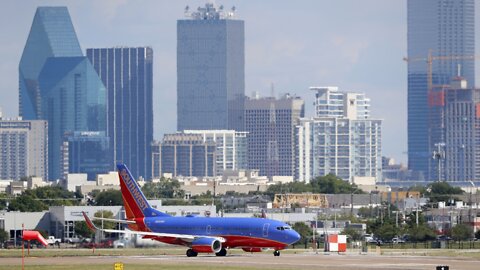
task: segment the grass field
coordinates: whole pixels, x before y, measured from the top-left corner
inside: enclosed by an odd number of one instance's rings
[[[186,248],[137,248],[115,249],[95,249],[95,252],[91,249],[66,249],[49,248],[45,249],[30,249],[30,256],[35,257],[55,257],[78,256],[134,256],[177,255],[185,255]],[[0,258],[5,257],[3,258],[21,257],[22,253],[21,249],[0,249]],[[303,253],[309,250],[305,249],[288,249],[281,252],[287,254],[298,253]],[[231,254],[241,254],[246,253],[238,249],[233,249],[228,251]],[[25,250],[25,255],[27,255],[27,250]]]
[[[252,270],[257,270],[264,269],[262,270],[274,269],[272,268],[257,268],[247,267],[249,268],[241,267],[230,267],[222,265],[223,266],[205,266],[181,265],[163,265],[160,267],[157,265],[150,265],[128,264],[124,264],[124,270],[156,270],[160,269],[165,270],[192,270],[207,269],[211,269],[218,270],[216,269],[235,270],[241,270],[245,269]],[[84,270],[112,270],[114,269],[113,265],[108,264],[102,264],[98,265],[77,265],[73,266],[69,265],[31,265],[25,266],[25,270],[63,270],[67,269]],[[21,269],[21,266],[10,266],[12,265],[4,266],[0,266],[0,270],[8,270]]]

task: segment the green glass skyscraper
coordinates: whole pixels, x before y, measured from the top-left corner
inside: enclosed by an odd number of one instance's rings
[[[89,61],[82,53],[68,11],[66,7],[39,7],[36,12],[19,67],[19,79],[20,87],[19,100],[20,115],[27,120],[43,119],[48,121],[48,136],[49,142],[48,157],[49,179],[57,179],[61,178],[61,146],[65,132],[82,131],[105,131],[106,114],[105,109],[105,88]]]

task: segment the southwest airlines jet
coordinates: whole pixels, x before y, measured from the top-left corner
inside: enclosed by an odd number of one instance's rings
[[[151,207],[125,164],[117,164],[121,189],[127,220],[121,220],[103,219],[125,224],[133,231],[102,229],[97,228],[85,213],[83,213],[88,226],[93,230],[99,230],[110,233],[131,233],[144,236],[143,238],[151,239],[170,244],[186,246],[190,248],[185,252],[188,257],[194,257],[201,253],[214,253],[218,256],[226,256],[228,248],[240,248],[247,252],[260,252],[264,249],[270,248],[274,250],[274,256],[279,256],[281,250],[294,243],[300,239],[300,235],[288,225],[279,221],[262,218],[236,218],[187,216],[183,217],[175,217],[159,211]]]

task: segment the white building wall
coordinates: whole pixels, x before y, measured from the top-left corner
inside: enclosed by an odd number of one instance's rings
[[[352,182],[355,177],[375,177],[376,181],[381,181],[381,120],[370,119],[370,99],[366,98],[365,93],[347,92],[340,92],[337,87],[329,86],[325,87],[310,87],[310,90],[315,91],[315,109],[316,117],[301,119],[300,124],[296,128],[296,162],[295,166],[296,174],[296,180],[307,182],[316,177],[332,173],[345,180]]]
[[[241,147],[247,148],[247,144],[240,141],[246,141],[247,132],[240,132],[233,130],[186,130],[182,133],[189,134],[201,134],[204,142],[214,142],[216,145],[216,175],[221,176],[225,170],[231,170],[246,169],[246,149],[241,149]]]

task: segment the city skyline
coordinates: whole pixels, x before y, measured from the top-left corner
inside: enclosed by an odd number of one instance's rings
[[[245,62],[246,94],[250,96],[253,91],[260,91],[263,96],[269,95],[271,82],[275,84],[277,95],[288,92],[302,97],[306,104],[306,116],[313,116],[313,100],[309,94],[309,86],[336,85],[348,91],[365,92],[371,99],[373,116],[384,120],[383,153],[405,163],[407,147],[406,115],[407,83],[406,64],[401,60],[406,54],[406,1],[387,2],[383,1],[344,1],[337,3],[322,1],[307,1],[298,6],[288,1],[266,1],[259,3],[235,1],[215,1],[229,10],[234,5],[237,9],[235,17],[245,21]],[[156,51],[154,73],[154,138],[158,140],[164,134],[176,131],[176,117],[168,118],[164,115],[176,115],[176,21],[184,18],[183,10],[188,4],[191,9],[204,5],[206,1],[143,1],[141,5],[126,1],[84,1],[77,3],[62,1],[36,1],[17,3],[13,1],[5,1],[0,14],[2,24],[11,26],[0,29],[0,37],[7,41],[0,49],[0,57],[5,60],[0,65],[0,72],[5,76],[0,83],[0,105],[6,117],[18,116],[18,62],[37,6],[51,5],[68,7],[83,51],[91,47],[132,46],[151,46]]]

